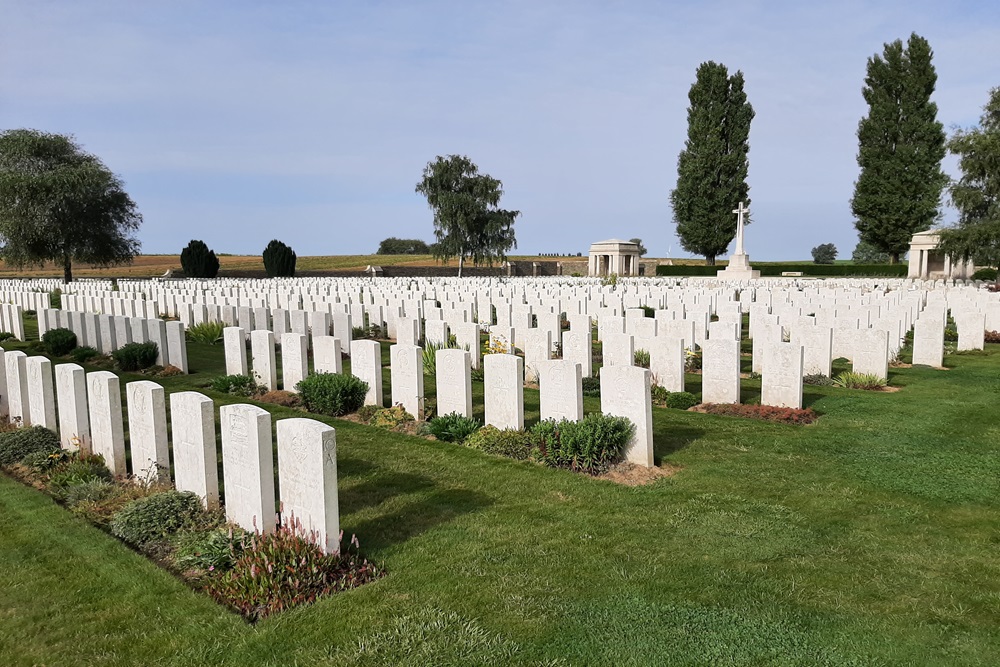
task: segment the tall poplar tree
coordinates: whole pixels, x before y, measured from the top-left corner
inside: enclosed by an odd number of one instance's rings
[[[670,196],[678,236],[684,250],[705,256],[708,265],[714,265],[716,257],[725,252],[736,233],[737,220],[732,211],[740,202],[750,203],[747,180],[750,124],[755,114],[744,91],[744,77],[740,70],[730,76],[725,65],[709,61],[698,66],[695,82],[689,91],[688,136],[678,160],[678,177],[676,186]]]
[[[890,263],[896,264],[907,249],[913,234],[929,229],[939,215],[942,193],[949,180],[941,168],[946,138],[942,124],[937,121],[937,104],[929,100],[935,89],[937,75],[931,61],[933,53],[927,40],[913,33],[905,46],[900,39],[884,46],[884,53],[868,59],[863,95],[869,106],[869,114],[860,121],[858,129],[859,148],[858,163],[861,169],[851,204],[860,238],[890,256]]]

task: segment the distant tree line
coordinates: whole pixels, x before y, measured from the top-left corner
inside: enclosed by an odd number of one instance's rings
[[[424,241],[417,239],[401,239],[394,237],[390,237],[383,240],[375,253],[379,255],[425,255],[432,254],[430,246]]]

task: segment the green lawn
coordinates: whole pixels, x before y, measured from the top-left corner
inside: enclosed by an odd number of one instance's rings
[[[631,488],[562,471],[490,457],[459,446],[404,436],[336,420],[343,529],[358,535],[364,554],[385,564],[389,575],[378,582],[250,626],[104,533],[84,523],[38,492],[0,475],[0,659],[1,665],[511,665],[996,665],[1000,649],[1000,431],[993,416],[1000,385],[1000,346],[990,346],[986,354],[948,356],[949,370],[891,369],[890,382],[902,391],[878,394],[807,385],[804,401],[823,416],[814,426],[796,427],[654,408],[656,460],[680,471],[647,487]],[[169,391],[198,388],[222,371],[222,347],[189,344],[192,375],[162,381]],[[525,399],[529,422],[537,417],[537,393],[528,391]],[[745,400],[759,394],[759,381],[743,381]]]

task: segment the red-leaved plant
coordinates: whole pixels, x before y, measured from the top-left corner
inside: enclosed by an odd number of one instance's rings
[[[358,539],[353,535],[350,543],[336,554],[325,554],[318,544],[318,535],[313,531],[305,531],[297,518],[293,516],[269,534],[252,534],[231,569],[217,574],[206,582],[206,590],[218,601],[229,606],[252,622],[301,604],[311,603],[321,596],[357,587],[381,576],[382,569],[360,556]],[[338,538],[343,542],[343,531]]]

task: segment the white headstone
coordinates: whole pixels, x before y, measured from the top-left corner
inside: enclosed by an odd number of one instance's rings
[[[423,419],[424,397],[424,387],[422,349],[417,346],[401,344],[390,345],[391,393],[391,400],[393,404],[401,404],[406,411],[419,421]]]
[[[188,365],[184,323],[177,321],[166,322],[167,344],[167,363],[179,369],[184,373],[188,373]]]
[[[781,343],[776,344],[766,355],[761,381],[762,390],[761,404],[765,405],[798,409],[802,407],[803,379],[803,347],[797,343]]]
[[[616,334],[609,333],[604,336],[602,352],[603,366],[629,366],[634,365],[634,341],[632,336],[628,334]]]
[[[338,553],[340,539],[335,430],[330,426],[311,419],[294,418],[277,421],[279,483],[283,522],[289,522],[293,519],[301,524],[302,530],[316,535],[317,542],[326,553]]]
[[[878,329],[859,329],[854,345],[854,353],[852,370],[856,373],[874,375],[883,379],[888,379],[888,336],[886,331]]]
[[[580,421],[583,417],[582,374],[579,364],[564,360],[552,360],[541,364],[539,370],[539,391],[540,415],[542,420],[550,419]]]
[[[740,392],[739,341],[727,339],[721,339],[713,340],[709,339],[704,342],[702,364],[702,402],[707,403],[727,403],[734,404],[740,402]]]
[[[523,386],[524,380],[524,363],[521,357],[508,354],[490,354],[484,356],[484,387],[485,423],[500,429],[514,429],[519,430],[524,428]]]
[[[224,349],[226,369],[226,375],[248,375],[246,343],[246,332],[241,327],[225,327],[223,331]]]
[[[270,390],[277,390],[277,375],[274,334],[266,330],[253,330],[250,335],[251,343],[252,372],[256,382]]]
[[[138,381],[126,383],[126,394],[132,474],[140,481],[150,481],[160,479],[169,479],[169,471],[170,467],[165,395],[163,387],[152,381]]]
[[[31,420],[27,379],[27,368],[26,363],[27,355],[21,351],[9,351],[4,353],[6,376],[9,417],[12,422],[19,422],[23,426],[30,426]]]
[[[365,397],[365,405],[375,405],[380,407],[384,406],[381,345],[378,341],[363,339],[351,341],[351,374],[368,384],[368,391]]]
[[[651,374],[648,369],[631,366],[613,366],[602,369],[600,376],[601,394],[601,409],[603,414],[626,417],[635,425],[635,431],[625,450],[625,460],[644,467],[650,467],[654,465],[652,412],[651,407]]]
[[[917,320],[914,325],[912,364],[939,367],[943,367],[944,323],[936,318],[922,319]],[[8,384],[10,384],[10,376],[8,372]]]
[[[27,384],[31,424],[45,427],[53,431],[57,430],[55,395],[51,360],[42,356],[26,357]]]
[[[314,371],[317,373],[334,373],[339,374],[343,373],[341,348],[339,339],[332,336],[314,336],[313,343]]]
[[[572,330],[563,333],[563,359],[569,361],[580,364],[582,377],[589,378],[593,376],[592,364],[593,356],[591,330],[580,330],[576,331]]]
[[[247,530],[267,533],[273,531],[276,523],[272,431],[270,414],[260,407],[242,404],[220,406],[220,413],[226,518]]]
[[[282,388],[287,391],[296,392],[296,385],[308,376],[308,361],[307,336],[299,333],[286,333],[281,336],[282,370]]]
[[[211,399],[197,392],[186,391],[170,394],[170,408],[175,481],[176,488],[180,491],[191,491],[198,495],[207,508],[214,509],[219,506],[219,496],[214,407]]]
[[[457,413],[467,417],[472,417],[471,356],[467,351],[459,349],[442,349],[436,351],[436,359],[435,363],[436,373],[437,414],[442,415]]]
[[[57,396],[60,440],[62,448],[69,450],[75,450],[82,448],[86,451],[91,451],[89,416],[88,411],[86,374],[83,368],[76,363],[58,364],[55,368],[56,392]]]
[[[98,371],[87,374],[88,419],[91,426],[91,449],[94,454],[103,456],[107,466],[114,474],[120,476],[127,473],[120,385],[118,375],[108,371]]]
[[[650,369],[653,383],[671,392],[681,392],[685,391],[686,354],[683,339],[664,336],[657,336],[650,351]]]

